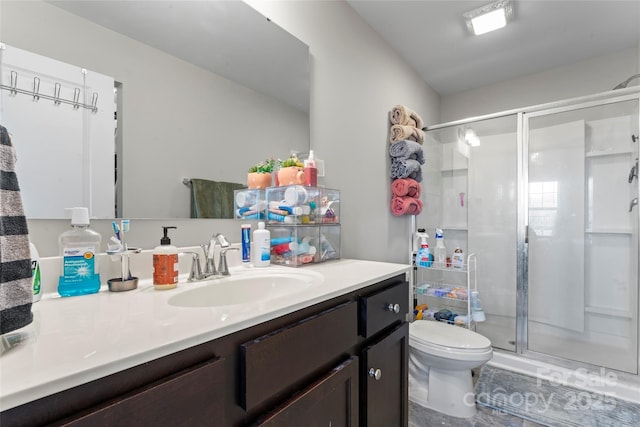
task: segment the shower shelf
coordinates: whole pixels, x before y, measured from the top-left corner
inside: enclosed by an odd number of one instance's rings
[[[631,312],[624,310],[617,309],[613,308],[592,306],[585,306],[585,312],[602,315],[622,318],[633,319]]]
[[[589,229],[585,229],[585,233],[590,234],[616,234],[629,235],[633,233],[633,232],[630,228],[626,229],[603,228],[587,228]]]
[[[614,150],[610,150],[601,150],[589,151],[584,154],[587,158],[592,157],[615,156],[618,155],[628,155],[633,154],[633,151],[629,150],[622,150],[618,149]]]

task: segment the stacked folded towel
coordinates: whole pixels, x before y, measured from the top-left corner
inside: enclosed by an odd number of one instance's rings
[[[418,182],[422,182],[422,172],[420,164],[417,160],[411,159],[403,159],[393,158],[391,165],[391,173],[390,175],[392,179],[409,178],[413,179]]]
[[[422,146],[418,143],[414,141],[407,140],[403,140],[394,143],[389,146],[389,154],[392,158],[392,161],[399,160],[405,160],[410,159],[417,160],[421,165],[424,164],[424,156]]]
[[[424,142],[424,130],[412,126],[406,125],[399,125],[395,124],[391,125],[390,132],[390,143],[394,143],[401,140],[412,140],[417,142],[421,144]]]
[[[401,179],[397,179],[393,181],[391,186],[393,195],[393,197],[404,197],[419,198],[421,193],[421,185],[416,181],[412,179],[408,178],[403,178]]]
[[[393,197],[391,201],[391,210],[392,214],[396,216],[407,215],[417,215],[421,213],[423,206],[423,201],[417,198],[405,197]]]
[[[423,122],[420,116],[412,110],[402,105],[395,105],[388,115],[391,123],[390,132],[390,144],[388,152],[391,158],[391,168],[390,175],[393,180],[391,186],[392,191],[391,210],[392,214],[396,216],[421,214],[423,203],[420,199],[422,175],[421,165],[425,163],[423,151],[421,145],[424,141]]]
[[[417,128],[422,129],[423,125],[422,118],[415,112],[409,108],[405,106],[401,105],[397,105],[392,108],[389,115],[391,123],[397,125],[408,125]]]

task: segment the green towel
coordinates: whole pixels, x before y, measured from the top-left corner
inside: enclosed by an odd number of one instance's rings
[[[243,184],[227,182],[214,181],[202,179],[191,179],[191,218],[234,218],[235,203],[234,200],[234,190],[246,188]]]

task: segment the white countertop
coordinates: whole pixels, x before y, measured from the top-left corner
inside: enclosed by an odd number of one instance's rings
[[[33,305],[34,323],[4,336],[5,341],[18,333],[25,340],[0,356],[0,410],[5,410],[91,381],[229,334],[373,284],[396,275],[409,272],[409,265],[355,260],[337,260],[298,269],[278,266],[247,269],[240,267],[232,268],[231,276],[239,276],[249,269],[253,275],[259,270],[266,273],[280,271],[293,274],[297,271],[318,273],[323,276],[322,283],[297,293],[281,297],[268,302],[217,307],[187,308],[173,306],[167,303],[168,299],[181,292],[203,286],[215,286],[219,281],[211,283],[180,283],[176,289],[160,291],[154,289],[149,279],[141,280],[137,290],[118,293],[108,292],[105,287],[97,294],[63,298],[58,297],[56,293],[45,294],[41,301]]]

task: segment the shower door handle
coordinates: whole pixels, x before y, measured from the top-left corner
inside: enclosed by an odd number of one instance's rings
[[[634,205],[635,207],[638,203],[638,199],[636,196],[630,203],[629,212],[632,212]]]

